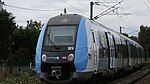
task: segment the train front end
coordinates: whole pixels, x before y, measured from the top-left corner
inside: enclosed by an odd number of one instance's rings
[[[69,15],[61,15],[50,19],[47,24],[44,25],[41,31],[38,41],[36,51],[35,61],[36,67],[35,65],[36,71],[39,75],[41,79],[55,81],[64,80],[68,80],[72,78],[74,76],[78,66],[80,66],[79,62],[75,63],[75,59],[76,60],[80,58],[75,58],[75,53],[79,53],[75,51],[77,47],[76,48],[77,43],[76,42],[79,25],[81,22],[82,17],[78,15],[71,14]],[[84,63],[85,60],[81,60],[83,61],[79,61],[82,63]],[[82,66],[83,64],[81,64],[81,67],[83,68]],[[85,50],[87,50],[86,48]]]

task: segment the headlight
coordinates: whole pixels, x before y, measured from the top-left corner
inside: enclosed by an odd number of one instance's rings
[[[74,55],[73,54],[69,54],[67,58],[68,61],[73,61],[74,57]]]
[[[47,58],[47,57],[44,53],[42,56],[42,61],[45,62],[46,62]]]

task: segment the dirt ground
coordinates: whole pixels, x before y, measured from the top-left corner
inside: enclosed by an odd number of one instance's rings
[[[150,73],[148,74],[139,80],[134,83],[135,84],[150,84]],[[144,67],[150,69],[150,63],[146,63]]]

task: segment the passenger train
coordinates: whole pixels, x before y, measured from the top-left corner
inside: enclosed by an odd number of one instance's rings
[[[77,14],[67,14],[65,15],[61,15],[51,18],[42,28],[39,37],[36,49],[35,64],[35,68],[38,75],[41,79],[53,81],[62,81],[76,79],[89,78],[93,77],[93,75],[97,74],[101,74],[101,76],[112,76],[117,73],[121,71],[126,71],[141,67],[142,67],[144,60],[144,51],[141,45],[134,41],[115,31],[111,29],[106,27],[101,24],[82,16]]]

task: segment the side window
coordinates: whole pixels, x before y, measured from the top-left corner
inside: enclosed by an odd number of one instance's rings
[[[139,58],[139,47],[137,45],[136,48],[137,58]]]
[[[108,57],[108,49],[106,37],[104,33],[100,32],[98,32],[99,44],[100,48],[99,46],[99,53],[100,57],[99,55],[100,58],[104,58]]]
[[[131,48],[131,57],[132,59],[134,55],[133,54],[133,49],[134,49],[132,44],[130,44]]]
[[[127,58],[129,58],[130,55],[128,54],[130,53],[129,50],[129,44],[128,40],[125,40],[126,48],[125,46],[126,53],[125,51],[126,57]]]
[[[128,48],[127,46],[128,50],[128,56],[131,57],[132,56],[131,45],[130,47],[130,42],[128,40],[127,44]]]
[[[120,40],[118,40],[119,42],[117,44],[117,52],[118,58],[128,58],[128,46],[125,39],[126,38],[120,37]]]
[[[127,47],[125,41],[124,37],[123,39],[122,37],[122,54],[123,58],[127,58]]]
[[[121,42],[120,38],[116,38],[116,51],[117,55],[116,58],[121,58]]]
[[[141,49],[141,57],[144,58],[145,58],[145,53],[143,49]],[[146,62],[146,59],[145,60]]]
[[[136,46],[134,45],[133,44],[134,49],[133,53],[134,51],[133,56],[135,59],[137,55],[136,49]]]
[[[129,46],[131,46],[131,58],[135,58],[136,52],[136,48],[134,44],[133,43]]]
[[[139,46],[138,50],[139,54],[139,58],[143,57],[141,55],[141,50]]]

